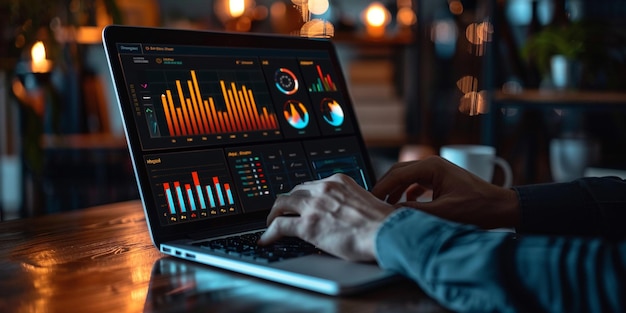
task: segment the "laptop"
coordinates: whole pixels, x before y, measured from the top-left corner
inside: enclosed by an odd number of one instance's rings
[[[164,254],[330,295],[355,293],[393,279],[395,274],[380,269],[376,264],[347,262],[288,238],[274,246],[259,248],[253,244],[266,226],[266,218],[276,197],[303,182],[327,177],[335,173],[344,173],[368,190],[375,179],[333,44],[327,40],[283,36],[134,27],[112,25],[103,29],[103,40],[120,110],[149,231],[154,245]]]

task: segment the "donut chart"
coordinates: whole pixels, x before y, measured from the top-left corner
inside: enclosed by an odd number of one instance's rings
[[[310,117],[309,118],[309,113],[304,104],[296,100],[288,100],[284,105],[283,109],[283,113],[286,120],[291,126],[297,129],[302,129],[308,126]]]
[[[332,126],[337,127],[342,125],[345,119],[343,110],[341,106],[335,99],[329,98],[324,98],[321,103],[321,107],[320,108],[323,118],[325,122]]]
[[[292,95],[298,91],[299,85],[297,78],[293,72],[288,69],[284,68],[280,68],[276,70],[274,77],[275,84],[278,90],[282,93],[288,95]]]

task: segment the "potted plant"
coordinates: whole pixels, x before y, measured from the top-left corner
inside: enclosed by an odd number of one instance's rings
[[[563,26],[548,26],[537,33],[528,38],[522,50],[522,56],[524,57],[540,71],[543,76],[551,78],[553,86],[560,88],[574,88],[580,83],[583,67],[585,66],[589,45],[588,45],[591,34],[591,27],[580,22],[576,22]]]

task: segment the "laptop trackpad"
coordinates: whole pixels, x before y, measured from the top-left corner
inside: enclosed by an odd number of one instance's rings
[[[322,255],[310,255],[304,257],[282,261],[275,264],[275,268],[282,269],[292,272],[300,273],[304,274],[336,281],[345,284],[351,285],[391,276],[392,274],[379,268],[375,263],[365,263],[351,262],[330,256]]]

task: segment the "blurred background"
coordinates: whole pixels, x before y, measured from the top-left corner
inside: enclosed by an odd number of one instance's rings
[[[344,0],[60,0],[0,0],[0,216],[2,220],[80,209],[90,206],[139,198],[101,41],[101,30],[107,23],[191,29],[284,34],[290,36],[327,37],[336,43],[359,121],[376,170],[380,175],[396,160],[418,159],[438,152],[441,146],[454,143],[491,145],[512,165],[514,185],[560,181],[583,175],[621,175],[626,168],[626,16],[626,2],[617,0],[391,0],[368,1]],[[580,164],[563,174],[554,160],[556,155],[565,155],[559,162]]]

